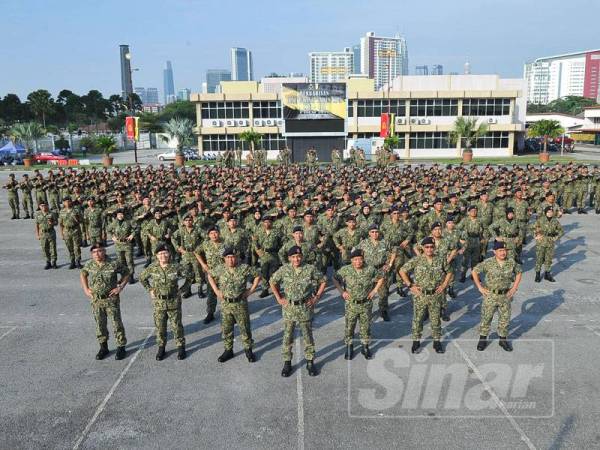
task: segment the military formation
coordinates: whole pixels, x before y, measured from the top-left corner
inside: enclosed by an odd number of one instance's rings
[[[100,349],[95,358],[102,359],[109,355],[107,322],[110,317],[117,346],[116,359],[126,358],[126,339],[119,305],[122,290],[139,280],[151,299],[159,361],[166,357],[167,324],[172,330],[179,359],[187,358],[182,315],[183,300],[191,297],[193,285],[206,308],[205,325],[220,315],[224,350],[218,361],[224,363],[234,357],[233,338],[236,323],[248,362],[255,362],[248,301],[255,290],[260,298],[273,297],[283,310],[282,377],[290,376],[295,328],[301,329],[308,375],[318,375],[312,329],[315,309],[330,281],[345,305],[344,343],[346,359],[353,359],[357,324],[362,356],[369,359],[374,306],[384,323],[390,321],[390,296],[413,297],[412,353],[420,352],[424,325],[428,319],[435,352],[444,353],[442,322],[450,320],[450,306],[469,276],[483,297],[477,350],[485,351],[493,318],[497,310],[499,345],[508,352],[513,350],[509,337],[511,305],[522,278],[523,247],[533,241],[535,252],[534,282],[555,282],[552,270],[554,251],[564,233],[560,220],[563,214],[600,212],[600,169],[574,164],[547,166],[467,166],[366,164],[362,150],[354,148],[349,165],[344,163],[340,150],[333,149],[331,165],[319,164],[315,150],[310,149],[305,165],[291,164],[286,153],[278,165],[254,164],[240,167],[237,154],[228,155],[234,163],[179,169],[170,166],[103,169],[61,169],[10,177],[5,186],[13,219],[33,219],[46,270],[57,270],[57,228],[67,251],[69,269],[79,268],[82,288],[91,303]],[[90,259],[82,264],[82,248],[90,248]],[[115,257],[107,257],[107,247],[113,246]]]

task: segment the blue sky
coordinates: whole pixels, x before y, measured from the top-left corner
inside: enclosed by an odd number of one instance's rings
[[[394,0],[247,0],[126,0],[0,0],[2,27],[0,50],[3,66],[0,75],[0,97],[11,91],[23,97],[32,90],[46,88],[55,96],[63,87],[82,94],[97,88],[106,95],[120,93],[119,44],[130,44],[133,55],[134,86],[159,87],[162,99],[162,69],[167,59],[172,61],[176,89],[187,87],[198,93],[207,68],[230,68],[229,47],[248,47],[253,52],[255,77],[274,72],[308,72],[308,51],[338,50],[356,43],[368,30],[384,36],[401,33],[408,41],[410,73],[414,73],[414,65],[443,63],[445,71],[461,71],[465,60],[470,60],[473,73],[494,73],[510,77],[521,77],[523,63],[536,57],[600,47],[598,24],[600,5],[598,0]]]

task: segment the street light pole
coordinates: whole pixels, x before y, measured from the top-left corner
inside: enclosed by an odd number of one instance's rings
[[[131,67],[131,53],[129,52],[124,56],[130,61],[129,68],[129,80],[131,88],[131,92],[129,94],[129,105],[130,113],[131,117],[134,117],[133,94],[133,89],[132,74],[133,70]],[[135,133],[134,135],[133,141],[134,149],[134,161],[136,165],[138,163],[137,150],[137,142],[135,138]]]

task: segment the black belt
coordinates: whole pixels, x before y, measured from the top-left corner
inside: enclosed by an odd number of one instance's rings
[[[436,289],[426,290],[428,289],[421,289],[421,293],[425,295],[434,295],[436,293]]]
[[[301,305],[305,304],[307,300],[298,300],[294,301],[290,300],[289,303],[289,304],[294,305]]]
[[[239,296],[235,298],[231,299],[224,298],[224,301],[228,303],[238,303],[243,301],[244,300],[242,295]]]
[[[508,289],[490,290],[491,293],[498,295],[503,295],[507,293],[510,289],[506,288]]]
[[[178,296],[173,296],[165,295],[167,296],[160,295],[156,295],[155,298],[159,300],[171,300],[176,298]]]
[[[349,303],[356,304],[363,304],[371,302],[371,300],[367,299],[363,299],[365,300],[360,300],[352,301]]]
[[[553,233],[552,234],[548,234],[545,236],[550,237],[555,237],[559,234]]]
[[[479,238],[482,236],[479,234],[474,234],[468,233],[468,237],[473,238]]]
[[[506,237],[510,238],[514,238],[518,236],[518,234],[513,234],[515,235],[507,235]]]

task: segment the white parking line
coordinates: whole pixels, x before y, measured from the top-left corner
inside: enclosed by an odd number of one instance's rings
[[[141,352],[145,347],[148,341],[154,332],[150,332],[139,347],[125,368],[121,372],[119,376],[103,400],[97,408],[94,414],[86,426],[73,447],[73,450],[77,450],[87,437],[90,430],[105,408],[108,402]]]
[[[455,346],[469,367],[481,382],[483,386],[499,409],[500,409],[512,426],[515,431],[519,434],[520,438],[530,450],[536,450],[536,448],[528,437],[510,413],[502,401],[496,394],[488,383],[484,379],[481,373],[477,367],[455,340],[452,340],[453,345]]]
[[[298,422],[297,426],[298,430],[298,450],[304,450],[304,426],[303,389],[301,373],[302,371],[301,367],[298,367],[296,381],[297,379],[297,408]],[[296,364],[299,365],[300,363],[300,354],[301,350],[299,340],[296,340],[295,350],[296,356]]]
[[[0,340],[7,336],[8,335],[16,329],[18,328],[17,326],[13,326],[1,335],[0,336]]]

